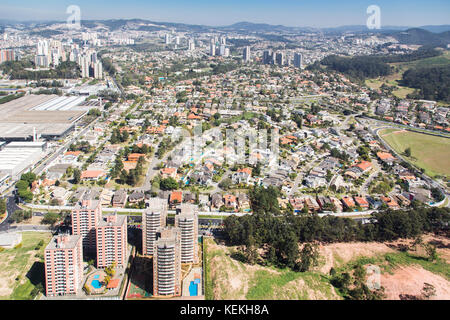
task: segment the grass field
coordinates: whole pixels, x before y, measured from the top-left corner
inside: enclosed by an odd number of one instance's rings
[[[25,232],[22,235],[22,244],[21,248],[9,249],[0,252],[0,299],[21,300],[26,300],[31,299],[31,292],[36,285],[40,283],[45,287],[44,278],[44,264],[39,256],[43,256],[44,250],[51,238],[51,233]],[[37,250],[35,249],[41,239],[45,244]]]
[[[395,72],[393,74],[375,79],[368,79],[365,81],[365,85],[373,89],[378,89],[384,84],[395,87],[392,93],[398,98],[405,99],[407,95],[414,92],[414,88],[405,87],[400,85],[400,80],[402,79],[403,73],[409,69],[414,68],[421,68],[438,67],[445,66],[450,64],[450,50],[445,50],[442,55],[435,57],[427,58],[409,62],[391,63],[389,65],[396,68]]]
[[[433,177],[440,176],[450,177],[450,139],[441,137],[434,136],[408,131],[404,131],[396,129],[387,129],[380,132],[380,136],[397,152],[401,154],[409,147],[411,150],[411,157],[407,159],[415,165],[421,168],[425,169],[426,174]]]

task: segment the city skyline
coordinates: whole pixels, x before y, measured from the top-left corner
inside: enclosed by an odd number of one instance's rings
[[[69,15],[65,12],[69,5],[77,5],[81,8],[81,20],[136,19],[144,19],[157,22],[168,22],[215,26],[225,26],[244,21],[255,23],[263,23],[293,27],[336,27],[348,25],[364,25],[368,17],[366,10],[370,5],[378,5],[381,10],[381,26],[407,26],[414,27],[426,25],[437,25],[448,24],[450,20],[450,3],[438,0],[432,0],[425,3],[418,1],[407,1],[401,0],[394,3],[385,0],[377,1],[361,1],[349,0],[339,4],[329,0],[300,2],[288,0],[276,1],[261,1],[249,0],[242,2],[231,0],[226,3],[216,3],[212,4],[203,0],[195,0],[188,3],[178,0],[171,0],[160,3],[153,1],[131,0],[125,3],[121,1],[107,1],[102,0],[92,3],[84,0],[80,1],[45,1],[38,4],[33,1],[24,0],[19,7],[14,1],[6,0],[0,5],[0,19],[20,21],[33,21],[52,20],[65,21]]]

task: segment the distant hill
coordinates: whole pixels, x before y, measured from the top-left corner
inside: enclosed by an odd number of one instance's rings
[[[298,34],[306,32],[320,32],[332,34],[349,33],[375,33],[390,34],[403,44],[415,44],[424,45],[443,46],[449,43],[449,39],[450,25],[429,25],[416,28],[412,28],[405,26],[383,26],[378,30],[370,30],[364,25],[348,25],[329,28],[297,27],[259,23],[254,23],[245,21],[226,26],[210,26],[168,22],[159,22],[142,19],[111,19],[107,20],[82,20],[81,23],[83,27],[94,28],[102,25],[112,31],[117,30],[132,30],[155,31],[173,28],[183,32],[224,32],[255,33],[259,34],[268,33],[291,33]],[[7,19],[0,19],[0,28],[8,26],[19,27],[37,27],[44,28],[54,24],[65,23],[62,21],[15,21]]]
[[[391,35],[398,41],[403,44],[409,44],[429,46],[441,46],[446,47],[450,42],[450,32],[448,31],[440,33],[435,33],[419,28],[413,28],[405,31],[397,32]]]

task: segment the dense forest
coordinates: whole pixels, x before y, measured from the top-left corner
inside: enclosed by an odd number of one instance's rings
[[[368,56],[342,57],[333,55],[324,58],[321,62],[321,64],[326,66],[330,69],[343,73],[352,78],[363,80],[366,78],[374,78],[382,76],[386,76],[391,73],[391,69],[389,65],[379,59]]]
[[[296,270],[300,270],[298,243],[305,243],[320,242],[325,243],[359,241],[389,241],[401,238],[413,238],[427,232],[442,233],[448,234],[449,230],[450,212],[449,208],[428,208],[420,207],[410,210],[385,211],[374,214],[371,223],[363,224],[352,219],[332,216],[304,215],[295,216],[291,213],[281,211],[277,199],[279,192],[277,188],[269,187],[268,189],[256,188],[250,191],[250,197],[253,214],[240,217],[232,216],[226,218],[224,222],[226,239],[229,245],[242,245],[247,248],[264,248],[266,253],[264,258],[267,262]]]
[[[81,72],[80,68],[77,63],[68,61],[62,62],[54,69],[37,71],[29,71],[24,69],[29,68],[33,68],[35,64],[30,61],[21,60],[23,61],[7,61],[0,65],[0,68],[4,73],[9,74],[12,80],[17,79],[35,80],[38,81],[42,79],[73,79],[81,77]]]
[[[409,87],[419,89],[414,93],[409,95],[408,98],[419,99],[434,100],[450,102],[450,65],[446,65],[448,66],[413,69],[407,70],[403,75],[402,84]]]
[[[439,56],[442,52],[430,47],[424,47],[411,53],[400,55],[377,55],[365,56],[345,57],[332,55],[324,58],[320,63],[320,64],[328,67],[329,69],[341,72],[352,78],[362,80],[369,78],[375,78],[381,76],[385,76],[391,74],[391,68],[387,63],[408,62]],[[310,67],[311,70],[320,66],[316,64]]]

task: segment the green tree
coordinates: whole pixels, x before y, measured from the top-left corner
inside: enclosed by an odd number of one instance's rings
[[[300,261],[298,265],[298,270],[302,272],[304,272],[308,271],[313,267],[317,265],[319,256],[319,253],[317,244],[307,243],[303,246],[303,247],[300,253]]]
[[[174,178],[170,177],[169,178],[163,179],[160,182],[160,186],[161,190],[165,190],[163,191],[170,190],[174,190],[178,188],[178,184],[176,180]]]
[[[51,212],[49,212],[45,214],[43,220],[42,219],[42,224],[46,224],[54,226],[53,225],[60,219],[60,215],[57,213]]]
[[[411,148],[409,147],[405,149],[404,154],[406,157],[411,157]]]
[[[6,201],[4,198],[0,198],[0,214],[1,214],[5,213],[7,208]]]
[[[74,184],[79,184],[81,180],[81,171],[77,168],[76,167],[73,171],[73,180]]]

